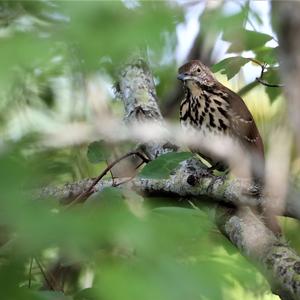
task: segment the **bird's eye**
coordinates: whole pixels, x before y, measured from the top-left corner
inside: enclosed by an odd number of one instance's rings
[[[201,69],[199,68],[197,68],[197,72],[199,72],[200,74]]]

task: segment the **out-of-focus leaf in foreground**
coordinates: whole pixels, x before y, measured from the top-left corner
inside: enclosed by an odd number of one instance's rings
[[[156,159],[148,163],[142,170],[139,174],[140,177],[145,178],[165,179],[169,177],[172,171],[174,171],[176,167],[178,167],[179,163],[192,157],[193,155],[192,153],[188,152],[183,152],[179,153],[169,153],[162,155]]]
[[[95,141],[97,142],[92,142],[92,143],[88,145],[87,156],[89,162],[94,163],[98,163],[102,161],[105,161],[109,156],[109,151],[107,147],[105,145],[103,141]]]
[[[109,58],[116,64],[124,60],[134,51],[140,47],[145,48],[148,46],[154,51],[160,50],[164,42],[162,33],[173,31],[176,23],[182,18],[180,11],[175,9],[170,9],[166,3],[162,2],[140,2],[138,7],[133,10],[126,7],[120,1],[90,1],[86,2],[65,2],[61,3],[62,10],[70,17],[70,22],[62,33],[69,42],[77,46],[85,60],[85,63],[88,68],[99,68],[101,57]]]
[[[212,67],[212,71],[215,72],[221,71],[221,74],[226,74],[226,75],[228,79],[229,80],[237,74],[240,70],[242,66],[243,66],[250,61],[248,60],[250,59],[238,56],[237,56],[235,57],[231,57],[224,59],[216,64]]]

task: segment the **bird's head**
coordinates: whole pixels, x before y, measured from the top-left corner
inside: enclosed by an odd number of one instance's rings
[[[184,81],[187,85],[190,81],[191,82],[197,83],[202,86],[213,86],[216,80],[215,79],[210,69],[198,60],[193,60],[185,64],[178,69],[178,74],[177,78],[182,81]]]

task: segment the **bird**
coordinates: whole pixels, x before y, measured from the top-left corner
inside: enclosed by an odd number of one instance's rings
[[[219,82],[208,67],[198,60],[191,60],[179,68],[177,78],[183,82],[185,93],[180,105],[180,121],[183,127],[187,130],[196,132],[207,139],[211,137],[226,137],[231,139],[237,144],[244,155],[250,161],[250,181],[256,188],[252,196],[261,197],[265,181],[265,159],[263,142],[253,116],[240,96]],[[224,161],[207,148],[203,154],[203,146],[198,149],[197,145],[192,147],[191,151],[196,152],[211,164],[211,169],[222,171],[228,170],[228,162]],[[277,236],[281,236],[281,230],[279,225],[273,212],[268,212],[261,207],[258,208],[259,213],[263,218],[267,227]],[[234,156],[235,152],[230,154]]]
[[[218,81],[208,67],[198,60],[193,60],[188,62],[179,68],[177,78],[184,83],[185,93],[180,105],[180,120],[183,127],[188,130],[193,130],[202,134],[207,138],[212,137],[227,137],[233,140],[238,145],[249,160],[251,179],[254,185],[258,187],[262,187],[264,183],[264,167],[265,163],[264,154],[264,147],[262,139],[252,115],[241,97],[233,91],[226,87]],[[212,151],[205,151],[209,153],[198,152],[197,148],[192,150],[199,153],[204,159],[211,163],[211,168],[221,171],[228,170],[228,162],[220,160]]]

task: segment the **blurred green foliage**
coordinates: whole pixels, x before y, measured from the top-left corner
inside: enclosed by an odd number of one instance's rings
[[[191,205],[191,209],[167,207],[167,199],[162,198],[156,203],[157,208],[141,206],[142,202],[154,201],[117,188],[108,188],[98,195],[94,195],[85,205],[67,210],[61,208],[56,199],[37,199],[33,192],[41,186],[51,184],[58,184],[98,175],[110,151],[101,143],[74,145],[63,145],[59,148],[48,148],[40,144],[40,134],[48,130],[39,128],[41,123],[53,124],[74,121],[92,122],[92,114],[87,107],[86,95],[87,83],[90,78],[99,74],[111,82],[118,66],[134,53],[141,52],[146,55],[157,79],[159,95],[164,95],[174,86],[175,68],[176,26],[184,20],[184,8],[174,3],[151,1],[45,1],[0,1],[0,98],[0,188],[1,192],[0,211],[0,299],[89,299],[129,300],[136,299],[240,299],[238,291],[242,289],[244,299],[262,298],[269,289],[264,279],[252,265],[242,257],[218,231],[214,224],[212,214]],[[223,12],[223,4],[215,8],[207,8],[200,17],[201,34],[206,34],[214,43],[219,34],[223,32],[223,39],[231,43],[229,50],[235,53],[235,57],[227,58],[214,66],[214,71],[221,71],[231,80],[250,59],[240,56],[244,50],[251,50],[257,60],[270,66],[263,78],[272,83],[279,83],[276,49],[265,45],[272,37],[268,35],[246,29],[245,25],[249,15],[261,24],[260,16],[246,3],[239,12],[229,16]],[[174,153],[162,156],[142,169],[140,176],[147,178],[167,178],[180,162],[191,157],[190,153]],[[57,266],[52,285],[64,286],[64,292],[50,290],[54,287],[45,283],[53,266]],[[265,88],[272,101],[281,94],[281,89]],[[108,106],[114,112],[121,112],[121,103],[111,102]],[[166,49],[169,59],[161,63]],[[83,93],[83,106],[78,100]]]
[[[35,289],[28,289],[29,271],[28,264],[31,257],[43,258],[46,266],[57,259],[55,254],[59,248],[60,257],[64,257],[63,265],[80,264],[90,266],[94,275],[93,288],[89,291],[90,299],[130,299],[134,298],[179,299],[183,297],[193,297],[207,299],[221,299],[225,289],[237,281],[244,286],[262,282],[261,276],[254,280],[253,275],[257,271],[237,253],[232,258],[222,250],[223,244],[230,248],[229,244],[218,234],[212,220],[202,210],[166,207],[158,208],[148,212],[141,219],[129,210],[124,201],[125,194],[117,188],[105,189],[100,195],[96,195],[85,206],[67,210],[60,210],[55,199],[33,200],[30,188],[35,187],[35,178],[44,174],[31,169],[30,163],[19,154],[24,145],[15,147],[1,157],[0,186],[2,192],[1,207],[1,228],[7,230],[7,235],[2,236],[0,249],[1,263],[0,275],[2,279],[0,283],[1,296],[5,299],[65,299],[56,293],[36,293],[35,290],[41,286],[43,280],[41,273],[35,262],[31,271],[31,284]],[[74,299],[86,299],[83,292],[81,297],[79,293]],[[46,249],[52,253],[49,259],[46,253]],[[81,290],[79,285],[76,290]]]
[[[246,3],[239,12],[229,16],[222,14],[222,10],[219,8],[209,11],[202,16],[205,29],[215,35],[222,32],[222,39],[230,43],[230,45],[227,51],[229,53],[239,54],[240,55],[226,58],[214,65],[211,69],[215,72],[221,71],[221,73],[226,75],[229,81],[237,74],[238,74],[243,66],[252,60],[257,62],[258,67],[265,64],[265,71],[263,75],[267,82],[275,85],[280,83],[279,75],[277,54],[276,51],[278,47],[270,47],[266,46],[266,43],[272,40],[276,41],[276,38],[267,34],[252,30],[245,29],[245,24],[251,19],[255,19],[259,25],[263,22],[255,11],[250,9],[250,2],[246,0]],[[277,88],[265,86],[265,90],[271,102],[273,102],[282,92],[281,88]],[[252,51],[251,56],[246,55],[242,56],[244,52],[249,50]],[[248,92],[258,85],[249,84]],[[251,26],[254,27],[250,21]]]
[[[181,152],[179,153],[171,153],[163,154],[153,161],[150,161],[142,170],[139,174],[140,177],[144,178],[161,179],[165,179],[169,178],[170,174],[178,167],[179,163],[180,163],[192,157],[194,155],[190,152]]]
[[[236,57],[232,57],[226,58],[213,66],[212,69],[215,72],[221,71],[221,74],[225,74],[227,76],[228,80],[232,79],[240,70],[242,66],[249,62],[249,59],[243,57],[237,56]]]
[[[99,162],[107,160],[109,157],[110,151],[108,147],[106,146],[105,145],[104,141],[96,141],[94,142],[93,142],[88,145],[87,156],[89,162],[94,163],[99,163]]]

